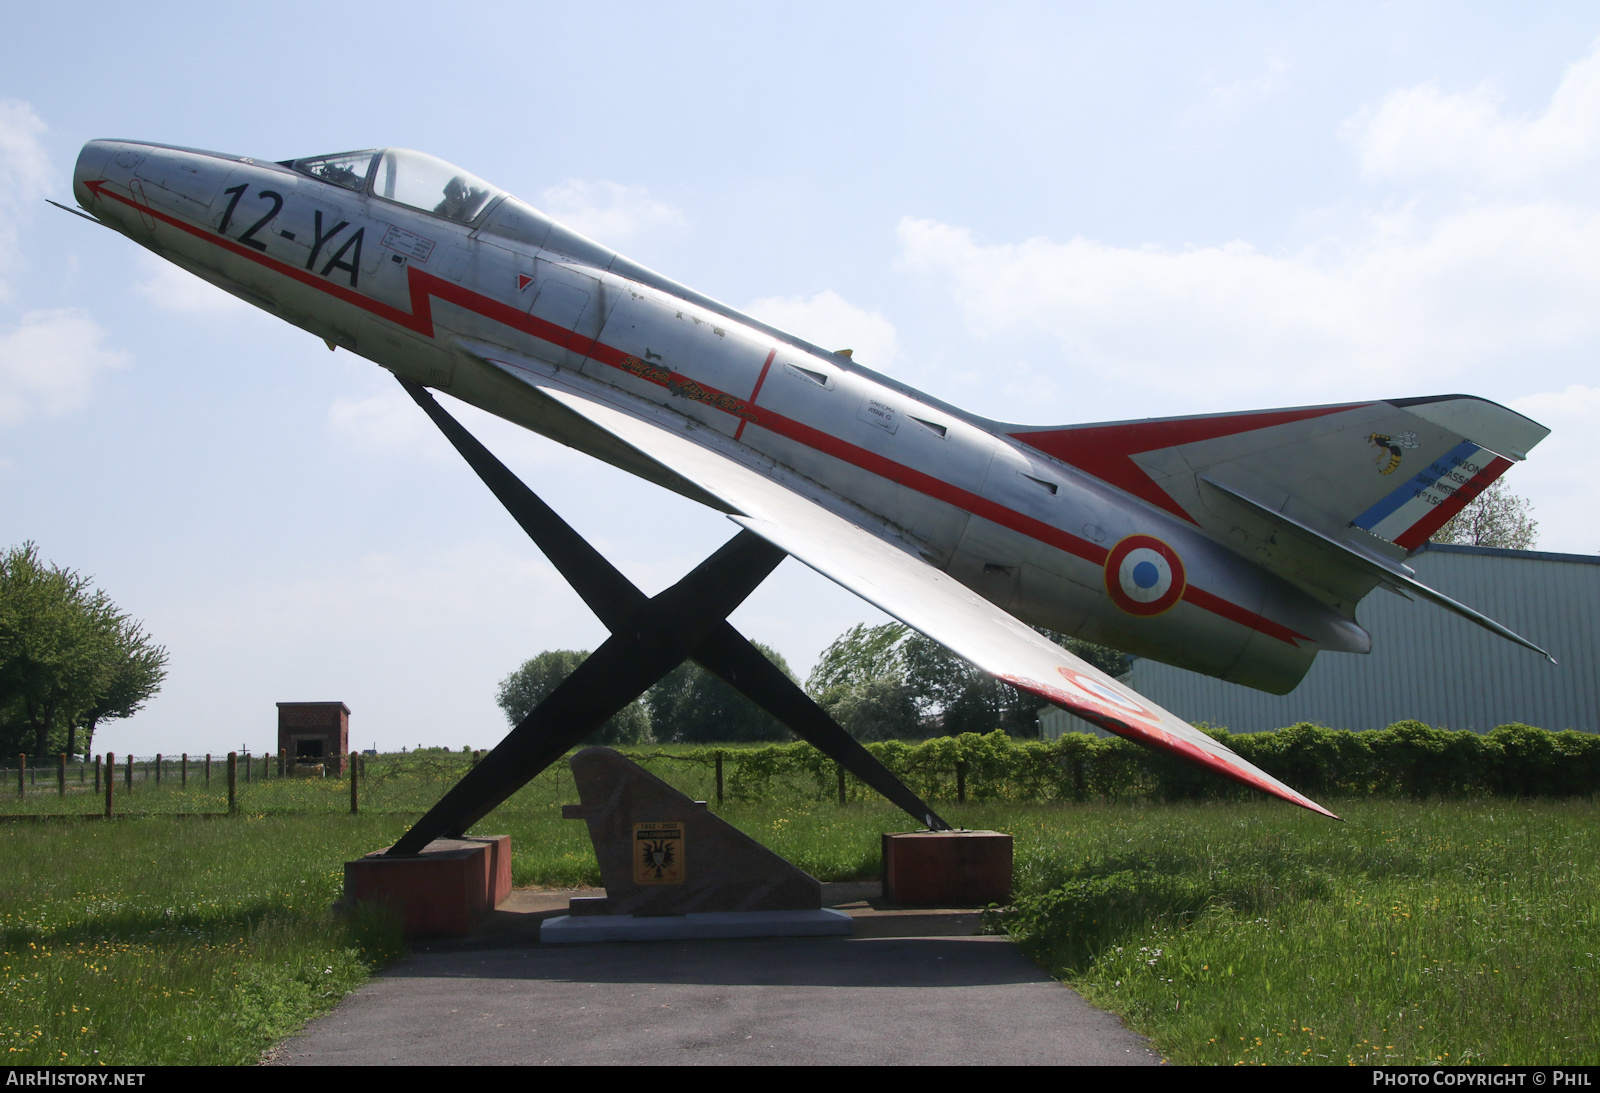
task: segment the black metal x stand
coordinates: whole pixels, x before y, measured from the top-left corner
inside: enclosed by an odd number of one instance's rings
[[[931,830],[947,830],[949,826],[725,619],[771,572],[786,554],[749,531],[741,531],[675,585],[649,599],[452,418],[422,386],[403,379],[399,381],[612,634],[609,638],[521,722],[391,848],[389,855],[417,854],[435,838],[463,835],[471,826],[686,659],[694,659]]]

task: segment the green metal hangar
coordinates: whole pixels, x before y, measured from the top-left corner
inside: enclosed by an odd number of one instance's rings
[[[1136,660],[1126,683],[1184,719],[1246,732],[1272,730],[1306,720],[1337,729],[1366,730],[1411,718],[1438,727],[1486,732],[1504,723],[1519,722],[1550,730],[1600,730],[1600,557],[1480,547],[1429,544],[1408,560],[1421,581],[1488,615],[1552,652],[1559,666],[1432,605],[1376,591],[1361,603],[1357,620],[1372,633],[1371,654],[1321,653],[1300,685],[1286,696],[1272,695],[1146,659]],[[1054,709],[1040,712],[1044,738],[1090,729],[1086,723]]]

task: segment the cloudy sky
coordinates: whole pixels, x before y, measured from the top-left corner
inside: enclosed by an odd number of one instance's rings
[[[97,737],[96,750],[194,752],[271,744],[276,700],[344,699],[359,746],[490,745],[505,732],[493,688],[521,660],[545,648],[594,647],[604,632],[380,369],[216,292],[116,235],[54,210],[84,140],[124,136],[276,159],[388,144],[422,148],[465,166],[651,267],[947,399],[1002,420],[1061,423],[1451,392],[1474,393],[1517,408],[1556,430],[1507,481],[1535,504],[1543,550],[1600,552],[1600,480],[1591,439],[1600,429],[1600,12],[1592,5],[1336,4],[1322,5],[499,5],[48,6],[3,2],[0,41],[0,546],[36,541],[45,557],[88,573],[171,650],[170,680],[148,710]],[[649,592],[667,586],[733,531],[721,517],[458,404],[467,424]],[[791,560],[734,617],[746,634],[780,649],[802,676],[828,640],[874,611]]]

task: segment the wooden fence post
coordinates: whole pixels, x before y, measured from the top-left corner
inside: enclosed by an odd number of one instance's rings
[[[237,811],[236,791],[237,787],[237,753],[229,752],[227,759],[228,811],[232,815]]]
[[[65,792],[66,778],[66,771],[67,757],[66,753],[60,753],[58,763],[58,796],[64,796]]]
[[[113,814],[113,804],[115,775],[115,760],[114,753],[109,751],[105,753],[106,773],[104,792],[105,792],[105,816],[110,819]]]
[[[158,787],[162,779],[162,755],[158,752],[155,758],[155,782]]]
[[[723,755],[719,749],[715,756],[716,801],[719,807],[723,806],[724,798],[724,778]]]
[[[354,815],[358,814],[359,799],[358,792],[359,772],[358,753],[351,752],[349,759],[350,807],[350,813]]]
[[[966,795],[966,762],[958,760],[956,764],[958,799],[958,803],[964,803]]]
[[[212,757],[211,753],[206,753],[205,760],[205,784],[209,787],[211,780]]]
[[[180,782],[181,786],[186,788],[187,782],[187,753],[182,753],[180,763]]]
[[[18,753],[18,798],[25,798],[26,794],[26,757],[25,753]]]
[[[130,793],[133,786],[133,776],[134,758],[131,752],[126,756],[125,769],[125,788]]]
[[[102,788],[101,780],[102,770],[102,756],[97,754],[94,758],[94,763],[95,777],[94,790],[97,796],[101,792]]]

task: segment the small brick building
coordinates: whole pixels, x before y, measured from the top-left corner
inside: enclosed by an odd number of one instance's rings
[[[341,776],[345,773],[349,755],[348,734],[349,709],[343,702],[278,702],[278,748],[293,762],[323,763],[332,771],[336,770]]]

